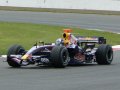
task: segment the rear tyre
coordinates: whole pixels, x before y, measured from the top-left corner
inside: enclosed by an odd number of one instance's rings
[[[104,44],[100,46],[99,46],[96,52],[96,60],[98,64],[103,65],[107,65],[111,64],[111,63],[113,59],[113,51],[111,46],[109,45]]]
[[[21,65],[12,60],[11,61],[10,55],[22,55],[25,51],[25,49],[20,45],[14,45],[12,46],[8,49],[7,58],[8,65],[14,67],[20,67]]]
[[[51,54],[51,61],[53,66],[59,68],[63,68],[67,66],[69,61],[69,54],[67,48],[62,46],[56,46],[52,49]]]

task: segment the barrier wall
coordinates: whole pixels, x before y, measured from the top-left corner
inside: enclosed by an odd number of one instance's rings
[[[120,11],[120,0],[0,0],[0,6],[8,6],[23,7],[27,7],[42,8],[53,8],[68,9],[82,9],[97,10],[107,10],[116,11]]]

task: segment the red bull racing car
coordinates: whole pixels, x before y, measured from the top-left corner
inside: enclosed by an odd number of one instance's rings
[[[66,67],[68,65],[88,64],[89,63],[96,63],[100,65],[107,65],[111,64],[111,63],[113,59],[113,51],[111,46],[107,44],[106,43],[106,39],[103,37],[89,37],[79,36],[75,36],[72,34],[70,29],[65,29],[62,35],[62,38],[58,38],[55,43],[51,44],[46,44],[43,42],[39,42],[39,44],[36,43],[33,47],[28,50],[26,50],[20,45],[14,45],[9,48],[7,55],[7,61],[9,65],[10,66],[14,67],[18,67],[36,64],[37,65],[49,65],[60,68]]]

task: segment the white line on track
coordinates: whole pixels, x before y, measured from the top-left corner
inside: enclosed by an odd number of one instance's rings
[[[107,30],[98,29],[86,28],[88,30],[92,30],[104,32]],[[117,34],[120,34],[120,33],[109,31],[107,32],[109,32]]]
[[[120,50],[120,45],[114,45],[116,46],[112,46],[113,50],[114,51],[116,51]]]

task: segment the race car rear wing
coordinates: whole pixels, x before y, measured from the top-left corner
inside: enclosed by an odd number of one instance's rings
[[[89,37],[81,36],[77,36],[78,42],[82,44],[83,43],[93,43],[102,44],[106,44],[106,39],[103,37]]]

